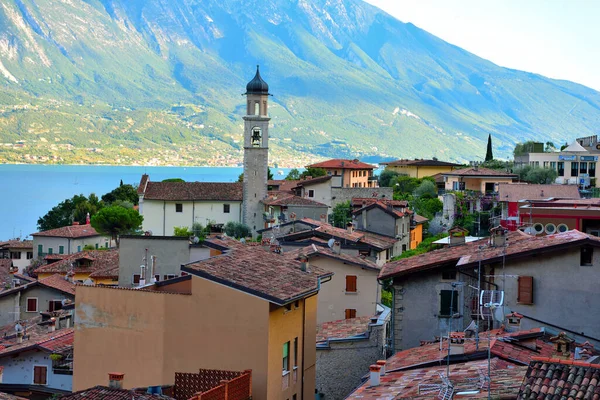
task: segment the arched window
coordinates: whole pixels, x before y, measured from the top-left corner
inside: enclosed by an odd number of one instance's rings
[[[251,143],[252,147],[259,147],[261,146],[262,138],[262,133],[260,127],[253,127],[252,130]]]
[[[257,101],[255,103],[254,111],[254,115],[260,115],[260,103],[261,102]]]

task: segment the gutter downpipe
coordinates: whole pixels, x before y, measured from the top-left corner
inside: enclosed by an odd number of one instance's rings
[[[166,231],[166,201],[163,201],[163,236],[166,236],[165,229]]]

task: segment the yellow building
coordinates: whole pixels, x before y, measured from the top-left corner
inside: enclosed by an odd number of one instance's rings
[[[254,399],[313,399],[315,391],[317,296],[321,278],[332,275],[302,270],[304,264],[258,246],[251,246],[228,239],[217,241],[228,249],[221,255],[183,266],[181,270],[189,275],[156,283],[137,290],[94,286],[77,286],[75,314],[79,317],[76,327],[73,389],[79,390],[105,383],[107,372],[119,371],[125,374],[124,388],[173,383],[174,372],[197,372],[198,368],[232,370],[252,370],[252,393]]]
[[[419,159],[411,160],[400,159],[395,161],[385,162],[380,163],[380,165],[384,165],[386,171],[393,171],[414,178],[430,177],[440,173],[451,172],[461,165],[442,161]]]
[[[119,253],[117,249],[108,249],[106,250],[96,250],[84,251],[69,255],[61,254],[52,254],[45,257],[46,264],[34,270],[40,280],[55,274],[70,275],[75,283],[82,283],[90,279],[94,285],[118,285],[119,257]]]
[[[507,172],[474,166],[442,174],[445,182],[445,189],[449,191],[462,191],[467,190],[484,193],[494,193],[498,192],[500,183],[511,183],[519,176]]]
[[[378,187],[377,177],[372,175],[375,168],[375,166],[362,162],[357,159],[352,160],[342,159],[333,159],[306,166],[308,168],[320,168],[325,169],[328,175],[333,176],[341,176],[341,187],[347,188],[358,187]]]

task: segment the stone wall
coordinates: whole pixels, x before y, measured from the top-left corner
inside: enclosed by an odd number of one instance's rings
[[[375,188],[331,188],[332,202],[332,208],[336,206],[337,204],[349,201],[353,198],[378,198],[393,199],[393,188],[389,187],[379,187]]]

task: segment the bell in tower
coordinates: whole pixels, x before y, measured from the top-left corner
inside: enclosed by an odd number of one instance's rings
[[[257,66],[256,74],[246,87],[247,111],[244,117],[244,169],[243,192],[243,210],[242,215],[243,223],[250,227],[255,236],[256,230],[266,227],[263,220],[264,206],[262,201],[267,195],[268,163],[268,148],[269,126],[268,107],[269,89],[268,84],[261,78],[259,67]]]

